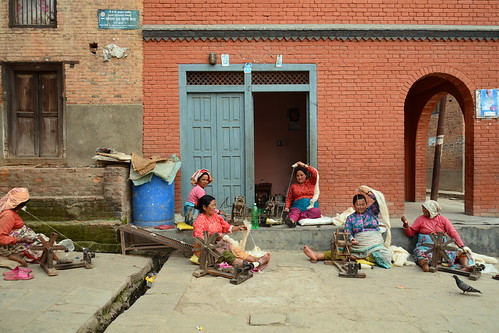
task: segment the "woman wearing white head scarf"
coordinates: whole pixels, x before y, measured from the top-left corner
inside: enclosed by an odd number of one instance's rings
[[[401,219],[403,223],[404,232],[409,238],[419,233],[417,243],[413,253],[416,259],[418,264],[425,272],[429,271],[429,267],[432,259],[432,253],[424,253],[430,249],[428,246],[423,246],[423,244],[434,244],[429,234],[434,233],[442,232],[446,233],[449,237],[453,238],[456,245],[462,249],[464,244],[455,228],[449,220],[440,214],[441,208],[437,201],[431,200],[427,200],[422,206],[423,215],[418,217],[410,227],[406,217],[403,215]],[[469,270],[468,265],[469,261],[467,256],[463,252],[461,256],[456,256],[456,251],[445,251],[449,257],[449,265],[456,267],[456,259],[463,268],[463,270]]]

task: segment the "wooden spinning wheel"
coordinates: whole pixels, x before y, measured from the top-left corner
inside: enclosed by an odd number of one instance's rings
[[[339,258],[343,256],[346,257],[350,256],[351,253],[350,250],[352,244],[349,239],[350,235],[351,234],[347,231],[341,230],[342,231],[337,231],[333,233],[333,240],[331,246],[331,250],[332,258]]]
[[[422,246],[429,247],[429,250],[425,251],[424,254],[428,254],[432,253],[432,258],[431,262],[430,271],[435,272],[438,270],[438,266],[444,258],[447,261],[451,260],[445,251],[456,251],[455,247],[449,246],[449,244],[454,242],[454,239],[449,237],[446,233],[442,232],[435,233],[430,233],[429,235],[433,242],[433,244],[427,243],[423,243]]]
[[[234,202],[232,207],[230,223],[233,225],[241,225],[245,222],[243,222],[246,217],[247,213],[247,208],[244,196],[237,196],[234,198]]]
[[[217,239],[220,234],[214,233],[208,236],[208,232],[204,230],[204,238],[197,237],[194,239],[197,244],[201,246],[202,250],[199,259],[200,269],[206,273],[207,273],[208,269],[214,266],[221,255],[215,250],[221,246],[216,244]]]
[[[47,242],[40,234],[38,237],[42,244],[43,245],[37,246],[32,246],[30,249],[38,251],[44,251],[41,257],[38,261],[40,265],[49,276],[54,276],[58,275],[57,269],[54,266],[54,261],[57,257],[53,251],[60,250],[65,251],[67,247],[54,245],[54,243],[58,236],[56,233],[52,233],[50,238]]]
[[[223,245],[216,244],[220,234],[214,233],[208,237],[208,231],[204,231],[204,239],[196,236],[195,240],[196,244],[202,248],[194,247],[193,251],[197,252],[201,250],[201,254],[199,256],[199,262],[200,268],[194,271],[193,274],[197,278],[208,274],[216,276],[221,276],[230,279],[230,283],[236,284],[242,283],[253,276],[251,270],[254,266],[244,261],[242,266],[234,265],[230,272],[221,270],[217,262],[221,255],[216,250]]]

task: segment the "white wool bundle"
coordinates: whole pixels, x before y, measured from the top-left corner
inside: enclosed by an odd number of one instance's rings
[[[383,193],[364,185],[362,186],[365,187],[374,194],[375,197],[378,203],[380,210],[380,212],[383,222],[380,223],[380,226],[384,226],[387,230],[386,238],[385,243],[384,243],[386,247],[389,247],[391,243],[391,226],[389,213],[385,198]]]
[[[226,235],[228,234],[224,235],[222,239],[233,246],[238,247],[239,247],[239,242],[233,239],[228,235]]]
[[[405,265],[408,266],[413,266],[417,265],[413,262],[408,260],[408,259],[410,255],[404,248],[392,245],[388,248],[392,251],[393,255],[392,259],[394,266],[401,267]]]
[[[320,194],[319,181],[319,174],[318,170],[312,167],[311,168],[315,170],[317,174],[316,179],[316,183],[314,189],[314,193],[309,205],[307,208],[307,210],[308,210],[314,207],[315,202],[318,200]]]
[[[337,213],[335,217],[333,217],[333,224],[337,226],[344,225],[346,220],[348,216],[354,213],[356,211],[351,207],[349,208],[340,214]]]
[[[263,251],[257,246],[255,245],[254,249],[250,251],[245,250],[247,239],[250,233],[251,227],[251,222],[246,219],[245,218],[243,222],[246,227],[246,229],[244,232],[242,240],[239,242],[235,240],[228,235],[224,235],[222,239],[232,245],[239,248],[252,256],[257,257],[261,257],[267,253],[267,252]]]
[[[246,246],[247,238],[248,238],[252,225],[251,227],[251,223],[248,219],[244,218],[243,223],[246,228],[246,230],[244,231],[242,239],[239,247],[244,251]]]

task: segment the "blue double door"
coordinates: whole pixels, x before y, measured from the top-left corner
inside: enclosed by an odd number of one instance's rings
[[[214,180],[206,189],[207,194],[213,195],[216,199],[218,208],[226,200],[227,206],[220,208],[228,212],[235,196],[240,195],[248,196],[248,189],[253,193],[253,188],[247,189],[247,176],[253,179],[253,175],[248,175],[246,167],[247,159],[245,148],[248,143],[252,144],[254,138],[250,137],[248,142],[245,141],[245,116],[244,93],[188,93],[187,98],[186,112],[183,116],[181,139],[182,169],[182,195],[184,200],[191,189],[190,180],[191,175],[197,170],[203,168],[211,170]]]

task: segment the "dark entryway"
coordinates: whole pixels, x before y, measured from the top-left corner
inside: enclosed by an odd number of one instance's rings
[[[270,92],[268,93],[253,93],[254,104],[255,180],[256,184],[263,183],[272,184],[271,194],[281,194],[285,196],[289,182],[293,164],[297,161],[311,163],[307,159],[308,154],[307,149],[307,108],[308,92]]]

